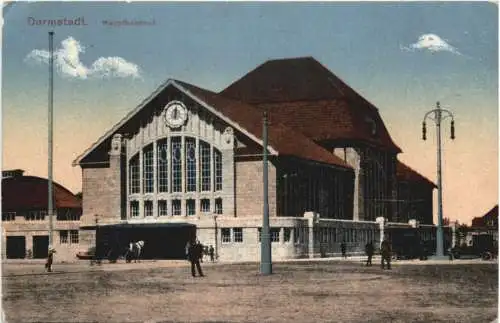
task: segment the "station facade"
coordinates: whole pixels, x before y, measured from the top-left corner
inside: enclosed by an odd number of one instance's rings
[[[380,243],[385,227],[420,227],[425,238],[433,240],[432,199],[434,184],[398,160],[401,149],[393,142],[376,108],[312,57],[301,58],[273,60],[264,63],[223,90],[217,93],[174,79],[168,80],[76,159],[72,165],[82,167],[83,213],[80,224],[80,242],[82,250],[104,241],[108,246],[128,244],[131,238],[145,240],[150,257],[176,257],[195,227],[196,237],[205,245],[213,245],[219,260],[259,260],[263,205],[263,112],[268,112],[268,195],[273,259],[327,256],[340,254],[340,243],[345,242],[350,254],[362,253],[366,242]],[[105,238],[98,234],[99,230],[109,232]]]

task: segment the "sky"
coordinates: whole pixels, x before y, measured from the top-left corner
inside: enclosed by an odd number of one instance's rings
[[[443,121],[443,216],[466,223],[490,210],[498,201],[498,9],[495,4],[484,2],[425,2],[359,3],[319,2],[309,3],[287,2],[276,3],[226,2],[208,3],[150,2],[115,3],[99,2],[18,2],[4,9],[2,43],[2,169],[22,168],[29,175],[47,177],[48,53],[48,32],[54,30],[55,67],[54,86],[54,180],[76,193],[81,190],[82,173],[80,167],[72,167],[71,162],[167,79],[175,78],[218,92],[268,59],[312,56],[377,107],[392,138],[403,151],[399,159],[431,180],[436,181],[436,132],[432,120],[427,122],[428,141],[421,140],[422,121],[426,112],[434,109],[437,101],[455,116],[456,140],[450,140],[450,119]],[[62,25],[49,26],[45,20],[61,19]]]

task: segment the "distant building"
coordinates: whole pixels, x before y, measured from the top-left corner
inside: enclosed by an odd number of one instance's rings
[[[487,212],[481,217],[477,217],[473,218],[471,227],[467,231],[465,239],[466,245],[473,245],[474,239],[478,236],[490,235],[494,241],[498,241],[498,205],[497,205]]]
[[[477,217],[473,218],[471,227],[474,228],[482,228],[488,230],[497,230],[498,232],[498,205],[496,205],[484,215],[481,217]]]
[[[49,239],[48,234],[49,225],[48,208],[48,179],[32,176],[24,176],[24,170],[7,170],[2,172],[2,214],[3,244],[2,257],[10,259],[15,258],[43,258],[47,256]],[[59,184],[53,182],[54,204],[56,215],[53,222],[54,228],[53,235],[54,245],[59,259],[73,259],[79,248],[79,222],[81,214],[81,201],[71,192]]]
[[[109,248],[121,248],[131,240],[146,239],[145,255],[149,257],[181,257],[186,240],[195,232],[202,243],[214,246],[221,260],[259,260],[263,205],[263,135],[262,118],[264,110],[269,112],[268,142],[269,208],[273,257],[278,258],[314,257],[321,252],[327,255],[340,254],[340,243],[344,241],[350,253],[363,252],[366,241],[380,241],[380,223],[398,222],[401,227],[409,226],[410,211],[398,207],[397,155],[402,151],[392,140],[376,107],[361,96],[312,57],[272,60],[260,65],[222,91],[217,93],[174,79],[168,80],[114,126],[74,161],[73,165],[82,167],[83,211],[81,231],[82,245],[102,244]],[[416,199],[428,199],[415,212],[426,224],[432,216],[432,195],[411,181],[410,194],[404,197],[413,206]]]

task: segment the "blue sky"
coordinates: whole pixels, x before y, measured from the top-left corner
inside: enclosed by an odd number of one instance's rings
[[[87,49],[79,57],[79,62],[88,69],[98,58],[121,57],[127,65],[139,68],[140,77],[81,78],[59,75],[55,77],[55,179],[75,192],[81,190],[81,170],[71,167],[72,160],[169,77],[184,80],[212,90],[220,90],[268,59],[288,57],[313,56],[377,107],[392,137],[404,152],[399,158],[429,178],[435,180],[435,142],[419,140],[422,117],[439,100],[456,114],[457,141],[445,139],[444,166],[445,207],[453,218],[467,219],[480,215],[498,202],[498,8],[492,3],[443,2],[435,3],[174,3],[140,3],[54,2],[49,3],[15,3],[4,12],[2,74],[3,150],[3,168],[22,168],[32,175],[46,176],[47,100],[47,65],[25,58],[34,50],[48,50],[48,30],[55,30],[54,44],[57,50],[70,37]],[[37,19],[84,18],[86,26],[31,26],[29,17]],[[405,51],[426,34],[436,35],[450,48],[431,52],[429,47]],[[122,20],[155,22],[144,26],[105,26],[102,21]],[[477,192],[478,198],[473,201],[463,190],[464,184]],[[434,133],[432,127],[428,132],[431,140]]]

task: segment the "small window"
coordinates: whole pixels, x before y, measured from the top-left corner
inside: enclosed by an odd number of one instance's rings
[[[59,231],[60,244],[67,244],[68,242],[68,231],[64,230],[65,231]]]
[[[181,210],[181,201],[179,200],[172,200],[172,215],[176,216],[180,216],[182,211]]]
[[[270,228],[270,234],[271,242],[279,242],[279,238],[280,230],[279,228]]]
[[[16,212],[6,212],[2,213],[2,221],[13,221],[15,220]]]
[[[153,202],[151,201],[144,201],[144,213],[146,217],[150,217],[153,216]]]
[[[159,200],[158,203],[158,215],[161,216],[168,216],[167,200]]]
[[[130,216],[133,217],[138,217],[139,215],[139,202],[137,201],[131,201],[130,204]]]
[[[196,214],[195,200],[193,199],[189,199],[187,200],[186,201],[186,207],[187,215],[191,216]]]
[[[39,211],[37,211],[31,210],[33,211],[28,211],[25,216],[25,220],[30,221],[40,220],[40,215]]]
[[[221,198],[217,198],[216,200],[215,198],[215,213],[218,214],[222,214],[223,212],[222,200]]]
[[[291,234],[291,228],[284,228],[284,242],[290,242]]]
[[[271,242],[279,242],[279,238],[280,228],[271,228],[269,229]],[[262,230],[260,227],[258,230],[259,242],[261,241],[262,234]]]
[[[222,228],[221,230],[222,242],[225,243],[230,243],[231,241],[231,236],[230,229],[228,228]]]
[[[234,237],[234,242],[243,242],[243,229],[241,228],[235,228],[233,229]]]
[[[210,200],[208,199],[202,199],[201,202],[200,208],[202,213],[209,213],[210,211]]]
[[[71,230],[70,233],[70,240],[71,244],[78,244],[79,242],[79,234],[78,230]]]

